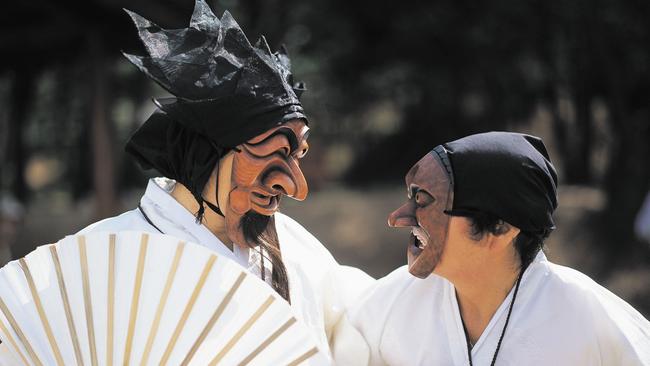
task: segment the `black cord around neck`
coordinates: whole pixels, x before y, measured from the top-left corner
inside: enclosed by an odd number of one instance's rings
[[[219,181],[220,163],[220,159],[217,163],[217,170],[215,180],[216,180],[215,185],[215,199],[216,205],[204,199],[202,203],[201,204],[205,203],[208,207],[210,209],[216,214],[225,218],[225,216],[220,207],[218,194],[219,190]]]
[[[138,205],[138,208],[140,212],[147,222],[152,226],[159,232],[162,234],[164,234],[164,232],[157,227],[150,219],[147,214],[146,214],[142,208],[140,202]]]
[[[494,366],[503,340],[505,335],[506,329],[508,325],[518,291],[524,272],[526,268],[524,266],[520,271],[515,287],[512,299],[510,303],[505,323],[502,330],[492,361],[490,365]],[[464,321],[461,313],[461,320],[466,340],[469,363],[470,366],[473,366],[470,341],[469,335]]]

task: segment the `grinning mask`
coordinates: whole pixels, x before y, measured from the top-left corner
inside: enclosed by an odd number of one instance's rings
[[[407,252],[409,272],[416,277],[425,278],[432,273],[439,262],[446,244],[450,217],[446,211],[451,209],[454,195],[453,178],[446,154],[443,147],[439,146],[424,157],[410,169],[405,178],[407,190],[408,201],[388,216],[388,224],[392,227],[412,227]]]
[[[272,128],[240,145],[239,150],[234,153],[228,207],[225,213],[227,231],[230,239],[239,244],[247,243],[252,246],[257,245],[247,238],[242,230],[242,218],[247,215],[262,216],[272,216],[278,209],[281,196],[285,195],[300,201],[304,200],[308,192],[308,187],[304,176],[299,166],[299,160],[306,155],[309,147],[307,141],[309,129],[303,120],[294,120]]]

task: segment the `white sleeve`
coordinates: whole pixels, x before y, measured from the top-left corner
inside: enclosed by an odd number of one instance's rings
[[[331,351],[335,364],[345,366],[368,365],[368,347],[363,337],[351,324],[349,320],[349,309],[356,303],[358,298],[376,281],[359,269],[339,264],[325,247],[312,235],[299,224],[287,216],[277,213],[276,218],[276,228],[283,247],[283,260],[291,256],[289,263],[294,262],[305,270],[305,277],[309,279],[310,284],[317,296],[310,301],[319,301],[322,308],[323,325],[327,342]]]
[[[597,302],[594,306],[594,318],[596,325],[601,361],[602,365],[622,365],[626,366],[639,365],[650,365],[650,322],[626,302],[597,284],[596,294]]]
[[[369,347],[370,356],[369,365],[374,366],[388,365],[382,356],[381,344],[386,325],[393,308],[400,296],[412,282],[412,277],[408,275],[408,270],[406,265],[397,269],[390,274],[383,278],[378,280],[373,286],[366,290],[365,294],[351,308],[349,312],[352,325],[361,333]]]
[[[376,280],[357,268],[336,264],[329,275],[325,289],[325,307],[324,311],[325,319],[325,326],[333,358],[336,365],[369,365],[369,348],[361,333],[350,323],[349,311],[356,303],[360,297]]]

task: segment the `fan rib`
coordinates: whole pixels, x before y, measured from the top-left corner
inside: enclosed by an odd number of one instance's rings
[[[314,355],[318,353],[318,348],[314,347],[308,351],[287,365],[290,366],[295,366],[305,361]]]
[[[107,340],[106,363],[108,365],[113,365],[114,337],[114,310],[115,288],[115,260],[116,234],[109,234],[109,252],[108,275],[107,318]]]
[[[64,365],[63,359],[60,352],[58,345],[55,339],[49,322],[46,315],[31,272],[24,258],[19,258],[19,265],[22,270],[26,280],[41,322],[55,357],[57,365]]]
[[[265,340],[244,359],[237,366],[244,366],[251,362],[256,356],[260,353],[282,334],[292,325],[297,322],[295,317],[291,317]]]
[[[81,235],[78,238],[78,244],[79,250],[82,281],[86,322],[90,347],[91,359],[91,366],[97,366],[98,364],[96,345],[95,341],[94,328],[92,306],[90,289],[89,276],[87,257],[85,236]]]
[[[7,339],[16,351],[25,365],[29,365],[26,358],[18,346],[15,341],[2,321],[0,321],[0,329],[7,337]]]
[[[140,364],[143,366],[147,364],[155,336],[157,334],[163,310],[164,310],[174,279],[179,266],[180,260],[185,246],[185,242],[179,242],[170,268],[162,294],[158,304],[153,323],[149,334]]]
[[[2,299],[0,297],[0,308],[16,334],[34,362],[36,364],[39,366],[43,365],[25,335],[20,328],[18,324],[13,316]]]
[[[213,253],[209,258],[197,283],[174,331],[161,360],[159,365],[165,365],[168,361],[170,356],[183,328],[196,301],[200,292],[206,281],[207,277],[217,258]]]
[[[126,343],[126,347],[122,364],[125,365],[130,365],[130,357],[132,349],[132,345],[137,317],[137,315],[139,304],[139,300],[144,272],[144,265],[147,251],[149,235],[145,233],[141,237],[140,247],[136,273],[136,277],[131,302],[129,322]]]
[[[183,366],[188,365],[190,361],[211,330],[214,325],[218,320],[228,304],[234,296],[236,292],[247,275],[243,272],[241,272],[230,289],[221,302],[206,325],[188,353],[182,363]]]
[[[223,359],[223,358],[236,344],[241,338],[259,318],[260,318],[273,302],[276,299],[270,294],[266,300],[239,330],[210,363],[209,366],[213,366]]]
[[[71,336],[77,364],[82,366],[84,365],[80,346],[72,313],[65,283],[62,271],[60,260],[58,256],[56,245],[49,246],[51,256],[54,264],[61,297],[63,304],[69,331]]]

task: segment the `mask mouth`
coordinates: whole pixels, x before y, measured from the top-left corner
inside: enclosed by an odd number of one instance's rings
[[[418,226],[412,228],[412,232],[411,233],[416,239],[419,244],[420,245],[418,245],[420,249],[424,249],[428,244],[429,240],[429,236],[427,232],[425,230]]]
[[[412,227],[412,229],[409,238],[409,249],[413,255],[417,255],[421,253],[425,249],[428,244],[429,240],[427,233],[423,229],[418,226]]]
[[[269,216],[276,212],[279,208],[280,196],[276,195],[266,194],[266,192],[256,191],[251,193],[251,201],[254,205],[257,212],[263,215]]]

